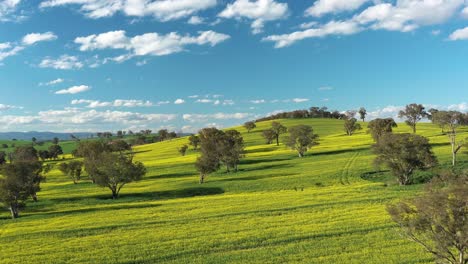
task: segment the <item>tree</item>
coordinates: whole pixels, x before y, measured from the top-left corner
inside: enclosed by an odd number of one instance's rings
[[[95,179],[93,177],[90,173],[91,171],[95,171],[98,162],[98,158],[103,154],[111,151],[109,145],[101,141],[92,140],[90,141],[84,141],[80,142],[75,152],[75,156],[84,158],[84,165],[85,169],[93,183],[95,183]]]
[[[468,175],[455,175],[447,176],[448,181],[437,178],[429,184],[424,194],[412,200],[402,201],[387,207],[387,210],[393,219],[400,227],[408,238],[424,247],[424,249],[434,255],[438,263],[464,264],[468,264]]]
[[[369,132],[372,136],[374,140],[374,141],[378,141],[383,135],[388,133],[392,133],[393,129],[397,127],[397,125],[394,119],[390,118],[382,119],[378,118],[371,121],[368,123]]]
[[[113,152],[121,152],[128,151],[132,149],[131,145],[124,140],[120,139],[116,140],[115,140],[109,143],[110,150]]]
[[[266,144],[271,144],[275,138],[275,134],[273,130],[271,129],[267,129],[262,132],[262,136],[265,138],[266,142]]]
[[[36,137],[32,137],[32,145],[34,146],[37,142],[37,138]]]
[[[189,144],[194,147],[192,148],[195,150],[197,150],[198,146],[200,143],[200,138],[196,135],[191,135],[189,138]]]
[[[76,184],[81,178],[82,171],[83,167],[83,162],[79,161],[71,161],[68,163],[60,163],[58,167],[59,170],[64,174],[68,176],[72,179],[73,183]]]
[[[7,161],[7,156],[6,152],[2,151],[0,151],[0,165],[2,165],[6,163]]]
[[[34,147],[30,146],[18,146],[11,155],[10,160],[11,162],[18,161],[38,161],[38,153],[36,149]]]
[[[188,148],[189,147],[185,144],[183,145],[182,146],[178,148],[178,152],[182,155],[180,156],[185,156]]]
[[[44,161],[50,158],[50,154],[48,150],[39,150],[38,153],[39,158],[43,161]]]
[[[351,119],[355,117],[357,113],[357,111],[353,110],[349,110],[345,112],[344,115],[346,118],[344,119]]]
[[[55,159],[57,159],[59,155],[62,155],[63,153],[63,151],[60,145],[52,145],[50,146],[49,146],[48,150],[50,158]]]
[[[240,159],[244,156],[244,143],[243,138],[239,132],[235,130],[227,130],[224,134],[220,143],[221,144],[220,149],[220,158],[221,162],[223,162],[226,167],[228,173],[232,169],[237,172],[238,168],[238,164],[240,163]]]
[[[467,115],[457,111],[438,111],[433,113],[432,117],[432,121],[444,130],[444,129],[448,129],[447,134],[449,138],[451,146],[452,158],[452,165],[455,166],[456,164],[457,155],[459,151],[463,145],[463,141],[457,141],[457,131],[459,127],[463,125],[467,125],[468,121],[467,119]]]
[[[96,184],[102,187],[106,187],[111,190],[113,199],[117,199],[122,188],[127,184],[132,182],[141,180],[146,173],[146,167],[140,162],[133,162],[133,157],[127,155],[104,152],[98,156],[94,163],[96,165],[88,169],[87,170],[94,180]]]
[[[360,116],[360,118],[364,123],[365,121],[365,119],[367,115],[367,110],[363,107],[361,107],[358,112]]]
[[[401,110],[399,113],[399,118],[406,118],[405,123],[411,127],[413,131],[413,133],[416,133],[416,126],[419,121],[423,118],[428,116],[424,106],[420,104],[408,104],[410,105],[406,105],[405,110]]]
[[[375,160],[375,165],[384,165],[388,166],[392,173],[397,179],[400,185],[406,185],[411,184],[414,171],[418,169],[424,170],[432,167],[437,164],[437,160],[434,154],[427,138],[418,135],[410,134],[397,134],[387,133],[381,137],[377,143],[372,147],[373,151],[377,156]]]
[[[224,136],[224,132],[215,128],[205,128],[199,131],[200,143],[200,148],[201,156],[196,160],[195,166],[200,175],[199,183],[201,184],[205,182],[206,177],[210,174],[216,171],[220,168],[221,160],[222,141]]]
[[[249,134],[250,132],[250,131],[256,128],[256,126],[255,122],[251,121],[244,123],[245,130],[246,128],[248,132]]]
[[[52,141],[52,142],[54,145],[58,145],[60,140],[59,139],[58,137],[54,137]]]
[[[285,144],[293,150],[298,152],[299,157],[303,157],[306,152],[313,146],[318,145],[318,140],[319,136],[313,133],[312,127],[305,125],[297,125],[289,128],[289,136],[285,137]]]
[[[33,162],[16,162],[14,163],[4,164],[1,168],[1,172],[3,176],[0,180],[0,200],[4,205],[8,207],[11,213],[11,217],[14,219],[19,217],[19,212],[25,205],[26,200],[30,197],[35,197],[37,188],[36,179],[38,175],[38,164]]]
[[[168,137],[169,133],[167,129],[162,129],[158,131],[159,140],[162,141],[166,140]]]
[[[279,139],[280,135],[287,132],[287,128],[280,123],[275,121],[273,121],[271,125],[271,129],[274,133],[276,140],[277,146],[279,146]]]
[[[350,119],[345,119],[344,125],[344,129],[348,136],[354,135],[355,131],[360,130],[362,129],[361,125],[357,123],[357,119],[356,118],[352,118]]]
[[[116,134],[118,138],[123,138],[124,136],[124,132],[121,130],[117,131],[117,134]]]

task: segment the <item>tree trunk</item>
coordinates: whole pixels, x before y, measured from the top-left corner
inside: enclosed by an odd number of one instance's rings
[[[37,195],[38,194],[34,192],[34,193],[31,194],[31,196],[34,202],[37,202],[38,200]]]
[[[199,184],[203,184],[205,179],[205,175],[204,174],[200,174]]]
[[[416,131],[416,125],[413,125],[413,132],[415,135]]]
[[[118,192],[114,189],[112,189],[112,197],[114,200],[118,198]]]
[[[276,136],[277,147],[278,145],[279,147],[279,136],[280,135]]]
[[[13,205],[10,205],[10,210],[12,219],[15,219],[19,217],[19,214],[17,206]]]

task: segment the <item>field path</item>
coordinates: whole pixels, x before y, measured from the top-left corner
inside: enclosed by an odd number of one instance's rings
[[[360,154],[360,152],[356,151],[348,160],[345,165],[341,172],[340,181],[342,185],[348,185],[350,184],[349,179],[350,169],[354,166],[355,162]]]

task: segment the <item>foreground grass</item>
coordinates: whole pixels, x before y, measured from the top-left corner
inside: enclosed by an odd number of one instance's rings
[[[264,145],[260,131],[269,126],[269,122],[258,124],[259,128],[249,133],[242,129],[247,146],[247,156],[237,173],[227,174],[222,171],[210,176],[206,185],[198,185],[193,163],[198,154],[192,150],[184,158],[178,155],[176,148],[187,142],[186,138],[137,147],[137,158],[150,168],[144,181],[130,184],[123,189],[119,200],[111,200],[109,191],[84,181],[76,185],[57,171],[53,170],[39,195],[40,202],[30,203],[20,219],[9,220],[7,211],[0,213],[0,263],[242,263],[432,263],[432,258],[416,245],[400,236],[385,210],[385,205],[395,200],[414,195],[420,191],[421,185],[399,187],[386,172],[377,171],[372,164],[373,157],[370,152],[371,138],[363,131],[349,138],[342,131],[342,120],[281,120],[287,126],[302,123],[312,125],[321,138],[321,145],[316,147],[303,159],[297,158],[295,153],[282,146]],[[443,167],[449,163],[450,151],[446,136],[442,135],[439,129],[429,124],[420,124],[418,134],[428,136]],[[396,132],[409,132],[408,128],[402,124]]]

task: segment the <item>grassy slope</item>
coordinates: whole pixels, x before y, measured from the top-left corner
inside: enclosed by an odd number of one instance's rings
[[[420,186],[401,187],[394,184],[383,184],[388,178],[378,174],[376,179],[365,180],[360,177],[374,170],[369,148],[372,141],[364,131],[348,138],[342,131],[342,120],[281,120],[287,126],[302,123],[312,125],[321,137],[321,145],[316,147],[303,159],[296,158],[296,154],[282,146],[264,145],[260,131],[268,127],[270,122],[261,123],[255,131],[247,134],[243,128],[236,128],[244,133],[248,154],[237,174],[218,173],[211,175],[204,186],[197,185],[198,178],[192,164],[198,153],[191,151],[184,158],[178,155],[176,148],[187,142],[185,138],[138,147],[137,159],[149,166],[149,172],[143,181],[130,184],[122,189],[121,198],[115,201],[108,199],[110,192],[85,181],[75,185],[57,171],[52,172],[39,195],[40,202],[36,204],[29,203],[21,218],[15,221],[9,220],[7,211],[0,213],[0,247],[1,263],[162,263],[285,263],[430,263],[432,258],[416,245],[402,238],[396,231],[385,210],[385,205],[394,200],[412,195],[420,190]],[[439,130],[430,124],[420,124],[418,133],[429,137],[442,164],[448,164],[450,157],[446,136],[441,135]],[[410,131],[405,125],[401,125],[397,132]]]
[[[4,151],[8,153],[14,151],[15,147],[22,146],[31,146],[33,142],[29,141],[24,141],[20,140],[16,141],[6,140],[0,140],[0,147],[2,144],[6,144],[10,147],[6,148],[0,148],[0,151]],[[61,146],[64,153],[67,154],[71,153],[76,147],[76,142],[74,141],[62,141],[58,144]],[[52,144],[52,142],[45,142],[44,144],[39,146],[37,145],[34,147],[38,150],[47,150]],[[16,146],[14,147],[11,146]]]

